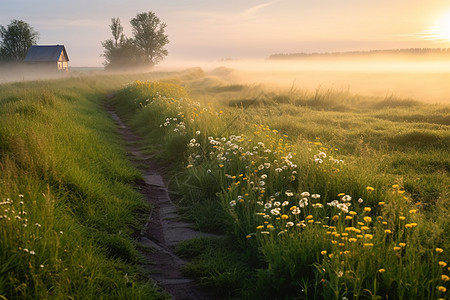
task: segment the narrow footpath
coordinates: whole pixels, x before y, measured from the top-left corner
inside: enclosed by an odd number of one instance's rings
[[[174,253],[175,246],[181,241],[199,237],[214,236],[209,234],[193,230],[191,224],[181,221],[174,204],[170,199],[167,185],[163,178],[164,171],[151,156],[144,155],[141,150],[141,138],[135,135],[122,121],[111,107],[105,107],[116,123],[119,132],[126,143],[126,148],[130,159],[136,167],[142,171],[144,181],[140,185],[140,191],[145,198],[152,206],[151,214],[140,235],[138,242],[152,251],[141,251],[146,261],[143,268],[149,272],[152,279],[176,300],[205,300],[213,298],[197,288],[194,281],[183,275],[181,271],[185,261]]]

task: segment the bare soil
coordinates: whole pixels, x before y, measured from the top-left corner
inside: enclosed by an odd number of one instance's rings
[[[125,142],[129,158],[143,174],[143,181],[139,183],[140,192],[152,206],[152,210],[148,220],[136,241],[145,247],[138,247],[151,250],[141,252],[146,262],[142,266],[150,275],[153,280],[176,300],[205,300],[213,298],[203,291],[199,290],[194,281],[183,275],[182,268],[186,262],[174,253],[175,248],[179,242],[193,238],[213,236],[213,235],[194,230],[190,224],[181,220],[175,205],[170,198],[167,184],[164,178],[165,171],[152,156],[144,155],[141,150],[141,138],[133,133],[122,121],[111,107],[106,107],[116,124],[119,132]]]

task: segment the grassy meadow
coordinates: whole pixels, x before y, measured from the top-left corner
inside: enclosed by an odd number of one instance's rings
[[[141,175],[127,160],[124,146],[103,106],[106,100],[143,139],[145,151],[152,153],[169,168],[170,188],[183,216],[202,230],[221,234],[223,238],[204,238],[184,242],[176,249],[179,255],[189,260],[184,271],[219,297],[244,299],[448,299],[450,254],[449,235],[450,106],[392,97],[376,98],[334,90],[273,89],[266,86],[231,83],[197,68],[178,73],[77,77],[59,80],[0,84],[0,298],[163,299],[167,298],[138,268],[141,257],[132,238],[142,226],[150,208],[134,188]]]
[[[135,267],[140,259],[133,238],[147,218],[150,208],[133,188],[141,175],[127,160],[123,144],[117,135],[114,124],[102,107],[103,100],[111,89],[118,88],[132,78],[123,76],[105,77],[80,77],[60,80],[12,83],[0,86],[0,299],[167,299],[165,295],[160,291]]]
[[[450,133],[449,105],[427,104],[409,99],[366,97],[339,91],[270,90],[263,86],[225,83],[199,69],[157,82],[135,81],[117,93],[112,102],[144,139],[148,150],[172,167],[171,185],[181,209],[200,229],[223,234],[224,239],[200,239],[187,242],[179,247],[179,254],[191,259],[185,270],[187,274],[196,277],[202,285],[230,298],[267,299],[429,299],[446,298],[449,278],[449,205]]]

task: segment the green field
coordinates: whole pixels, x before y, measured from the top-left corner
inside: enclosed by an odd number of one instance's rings
[[[132,237],[143,224],[149,208],[133,188],[141,175],[126,158],[124,146],[102,106],[108,102],[144,140],[145,151],[156,155],[169,169],[171,189],[183,215],[202,230],[221,234],[224,238],[192,240],[179,245],[178,254],[191,260],[184,270],[207,289],[226,298],[261,299],[445,299],[449,283],[449,235],[450,105],[426,104],[416,100],[391,97],[378,98],[331,90],[274,89],[263,85],[251,85],[227,82],[220,76],[195,69],[176,73],[153,73],[138,75],[77,77],[60,80],[5,84],[0,86],[0,205],[4,213],[0,220],[0,295],[6,298],[113,298],[148,299],[165,297],[138,268],[140,258]],[[105,97],[114,92],[112,99]]]

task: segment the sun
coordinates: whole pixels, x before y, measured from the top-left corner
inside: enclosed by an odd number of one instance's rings
[[[435,22],[433,26],[428,30],[426,30],[426,34],[427,38],[432,40],[439,41],[450,41],[450,12],[447,12],[439,17]]]

